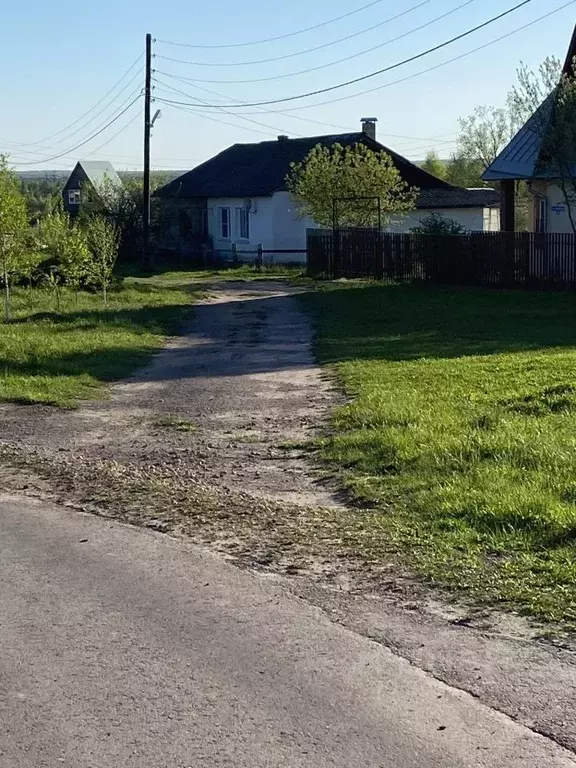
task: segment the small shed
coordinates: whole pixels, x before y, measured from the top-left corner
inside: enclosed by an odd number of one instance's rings
[[[117,172],[109,161],[80,160],[76,165],[70,175],[63,189],[63,201],[64,209],[72,216],[77,215],[81,208],[83,191],[85,193],[87,184],[97,194],[106,185],[110,185],[114,188],[122,188],[122,182]]]

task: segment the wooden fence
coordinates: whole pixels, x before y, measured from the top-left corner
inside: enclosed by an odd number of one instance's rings
[[[576,236],[572,234],[556,234],[492,232],[451,235],[393,234],[374,229],[341,229],[337,230],[308,230],[308,267],[309,275],[336,278],[369,277],[402,281],[424,281],[443,284],[576,290]]]

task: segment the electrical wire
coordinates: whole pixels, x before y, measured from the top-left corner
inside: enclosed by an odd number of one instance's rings
[[[386,0],[371,0],[373,1],[361,7],[329,20],[289,33],[274,37],[253,41],[231,44],[205,45],[182,43],[159,39],[155,41],[169,46],[199,49],[225,49],[238,48],[279,41],[300,35],[311,31],[316,30],[350,17],[379,4]]]
[[[10,143],[14,146],[23,147],[31,146],[29,147],[45,144],[54,138],[69,131],[69,129],[74,127],[92,112],[110,96],[120,84],[127,77],[143,58],[143,54],[140,54],[133,63],[117,82],[108,90],[106,94],[89,109],[74,121],[55,133],[47,137],[33,142],[15,143]],[[122,90],[126,90],[126,86]],[[132,77],[131,83],[134,79]]]
[[[302,136],[292,131],[287,131],[286,129],[275,127],[259,121],[254,120],[241,114],[235,113],[224,107],[219,107],[219,111],[253,124],[270,129],[277,133],[284,133],[291,134],[295,136]],[[190,95],[165,83],[154,77],[154,81],[163,87],[181,95],[188,96]],[[196,97],[199,101],[204,102],[205,100]]]
[[[374,93],[395,85],[401,84],[449,65],[511,37],[516,34],[527,29],[576,3],[576,0],[570,0],[557,8],[511,31],[477,47],[445,61],[399,79],[362,91],[337,98],[291,108],[282,111],[276,110],[266,110],[265,113],[277,113],[285,114],[337,103],[361,96]],[[251,115],[264,114],[263,110],[244,113]]]
[[[44,145],[38,146],[39,150],[50,154],[60,145],[67,142],[76,135],[83,134],[82,139],[86,134],[86,128],[98,118],[101,117],[102,112],[91,118],[74,131],[70,132],[56,142],[48,146]],[[135,89],[133,89],[120,105],[114,108],[98,125],[96,129],[103,124],[119,110],[123,108],[137,93],[141,92],[141,87],[139,86]],[[137,73],[124,87],[108,105],[106,111],[116,102],[121,95],[141,74]],[[92,129],[87,133],[92,133]]]
[[[103,127],[87,139],[73,147],[70,148],[61,153],[51,157],[46,158],[44,162],[52,161],[69,155],[88,143],[106,130],[128,111],[132,105],[136,103],[141,97],[140,93],[132,102],[115,117],[111,120]],[[19,165],[33,165],[39,161],[33,161],[31,162],[19,163]]]
[[[416,10],[433,1],[431,0],[420,0],[422,1],[402,12],[363,29],[345,36],[336,40],[317,46],[288,54],[259,60],[223,63],[196,62],[187,60],[183,60],[156,54],[156,58],[165,60],[180,64],[205,67],[229,67],[259,65],[288,59],[325,49],[343,42],[348,41],[366,33],[372,31],[403,17]]]
[[[334,91],[364,81],[393,70],[424,57],[432,53],[442,49],[498,21],[532,2],[532,0],[521,0],[523,1],[501,13],[474,27],[452,38],[415,55],[389,66],[356,78],[331,86],[297,95],[269,100],[239,104],[236,108],[265,106],[294,101]],[[209,106],[217,109],[219,105],[213,105],[191,104],[178,102],[171,103],[198,108],[205,108]]]
[[[276,134],[269,131],[252,128],[227,121],[203,113],[187,107],[169,104],[169,106],[180,111],[187,112],[201,118],[255,133],[257,133],[268,136],[276,137]],[[161,98],[156,100],[161,101]]]
[[[265,110],[262,114],[279,114],[302,121],[336,129],[345,132],[350,132],[350,128],[345,126],[325,122],[310,118],[306,118],[291,114],[290,112],[277,110]],[[387,133],[380,133],[380,135],[392,138],[400,138],[406,140],[411,140],[420,142],[425,141],[434,141],[441,144],[448,144],[453,143],[452,140],[443,140],[443,136],[435,137],[418,137]],[[213,95],[220,96],[232,102],[239,101],[228,96],[200,86],[196,85],[194,87]],[[170,90],[177,91],[155,77],[154,80],[165,87],[170,88]],[[181,94],[192,98],[198,98],[188,93],[180,91]],[[240,117],[240,114],[230,112],[235,117]],[[182,79],[175,76],[171,76],[178,81]],[[234,107],[234,103],[228,103],[227,106]],[[291,133],[284,129],[283,133]],[[450,138],[453,139],[453,134]]]
[[[188,82],[193,83],[234,84],[245,84],[266,82],[289,78],[322,70],[363,56],[406,38],[420,31],[470,5],[478,0],[465,0],[465,2],[433,19],[400,35],[385,41],[369,48],[336,60],[313,67],[293,72],[268,77],[251,79],[235,80],[211,79],[187,78]],[[170,74],[160,72],[160,74]]]

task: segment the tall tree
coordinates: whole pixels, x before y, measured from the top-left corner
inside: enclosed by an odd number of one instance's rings
[[[19,261],[25,246],[25,238],[28,231],[28,222],[26,202],[22,194],[18,177],[9,169],[6,156],[0,155],[0,261],[1,277],[4,284],[4,314],[6,323],[11,319],[11,295],[10,290],[12,277],[18,273]]]
[[[418,190],[409,187],[402,179],[390,156],[383,152],[375,152],[361,143],[347,148],[335,143],[331,148],[316,145],[302,163],[293,163],[286,180],[288,188],[303,215],[310,217],[323,226],[332,226],[336,202],[338,224],[346,226],[374,226],[378,224],[379,212],[378,200],[383,224],[394,214],[407,212],[415,207]]]
[[[431,150],[427,155],[425,160],[422,164],[421,168],[436,177],[445,180],[447,176],[447,163],[441,160],[435,151]]]

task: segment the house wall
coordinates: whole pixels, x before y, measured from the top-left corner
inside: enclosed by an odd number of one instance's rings
[[[546,220],[545,231],[554,234],[572,234],[574,230],[570,221],[569,210],[560,186],[556,183],[538,181],[532,183],[531,188],[534,192],[544,196],[546,199]],[[537,198],[533,198],[531,221],[530,222],[530,229],[535,232],[539,207]],[[574,220],[576,221],[576,204],[572,203],[571,209]]]
[[[496,231],[500,229],[499,209],[493,208],[476,207],[478,208],[422,209],[412,212],[404,216],[395,218],[385,229],[390,232],[399,233],[407,232],[416,226],[424,219],[434,213],[438,214],[445,218],[454,220],[470,231]]]
[[[311,218],[299,216],[297,209],[288,192],[280,191],[269,197],[252,198],[252,206],[249,216],[250,225],[249,240],[242,240],[236,226],[235,208],[242,208],[245,203],[245,198],[209,198],[208,203],[208,231],[213,240],[214,250],[226,257],[231,256],[232,246],[235,245],[240,260],[250,260],[254,255],[246,254],[243,259],[242,251],[256,251],[259,244],[266,250],[292,250],[297,251],[306,249],[306,230],[319,226]],[[387,231],[400,233],[407,232],[432,213],[438,213],[446,218],[453,218],[469,230],[478,231],[494,231],[499,229],[499,209],[479,208],[467,208],[418,210],[398,218],[387,227]],[[285,262],[305,263],[307,256],[303,253],[266,255],[265,260],[272,263]],[[231,236],[227,239],[221,238],[219,209],[223,207],[229,208],[231,212]]]
[[[69,202],[69,190],[76,190],[80,191],[87,181],[87,176],[81,167],[78,164],[73,170],[68,179],[62,191],[64,210],[73,215],[78,214],[81,205],[74,205]]]
[[[249,216],[249,236],[248,240],[241,239],[237,228],[235,208],[243,208],[246,198],[208,198],[207,211],[208,233],[212,237],[214,250],[225,256],[232,251],[233,244],[235,244],[238,251],[255,251],[260,243],[266,249],[274,248],[273,222],[274,218],[274,202],[273,197],[258,197],[252,199],[252,206]],[[221,233],[219,209],[224,207],[229,208],[231,213],[231,227],[230,238],[223,240]]]

